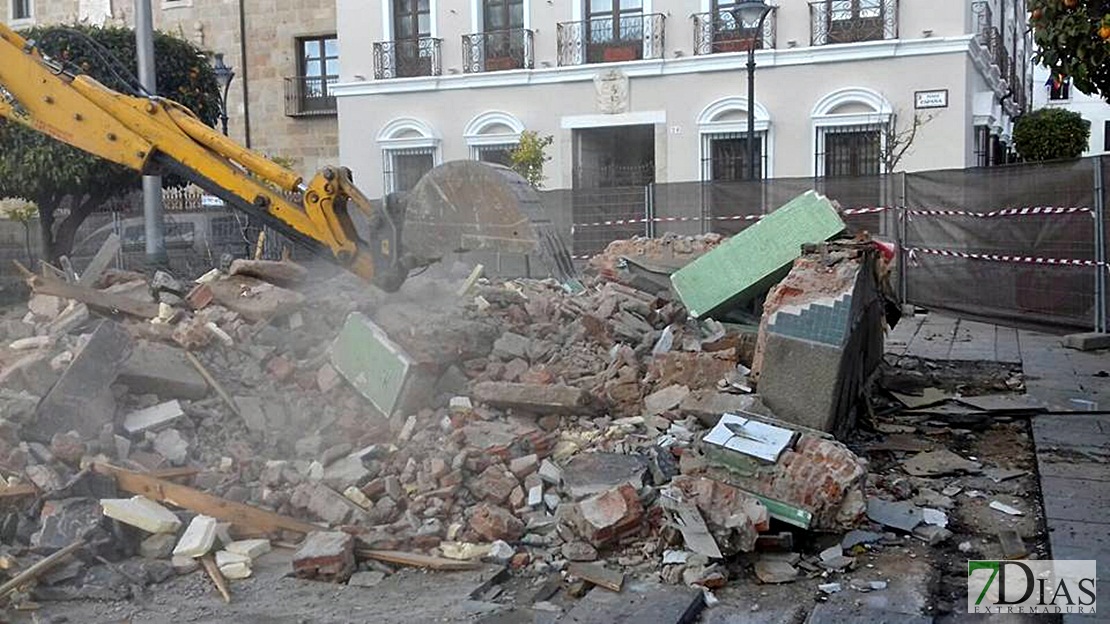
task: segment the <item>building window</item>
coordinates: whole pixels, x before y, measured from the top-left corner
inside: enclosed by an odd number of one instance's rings
[[[435,159],[436,147],[423,147],[421,148],[395,149],[385,149],[386,181],[386,191],[390,193],[397,192],[404,192],[412,190],[420,179],[435,166]]]
[[[26,20],[32,18],[32,0],[11,0],[11,18],[13,21],[18,20]]]
[[[1110,121],[1104,121],[1104,140],[1103,151],[1110,151]]]
[[[483,28],[486,33],[524,28],[524,0],[483,0]]]
[[[974,146],[975,166],[980,167],[985,167],[990,166],[990,154],[991,136],[990,127],[985,125],[975,126]]]
[[[413,40],[431,36],[431,21],[430,0],[393,0],[393,24],[395,40]]]
[[[630,60],[642,58],[644,27],[642,0],[589,0],[587,5],[588,39],[587,62],[599,62],[617,60]]]
[[[820,0],[811,3],[812,37],[812,45],[819,45],[889,39],[897,37],[897,0]]]
[[[822,159],[824,164],[824,176],[829,177],[850,177],[878,175],[881,171],[882,126],[864,126],[839,128],[833,127],[823,129],[824,154]]]
[[[1057,75],[1049,78],[1046,84],[1049,89],[1049,97],[1050,101],[1070,100],[1070,78],[1061,75]]]
[[[766,153],[764,149],[765,132],[757,132],[755,139],[756,163],[755,178],[749,178],[749,161],[748,136],[746,132],[724,133],[703,135],[703,155],[707,160],[704,166],[704,175],[707,180],[718,182],[738,181],[752,179],[762,179],[765,166]]]
[[[296,43],[297,49],[298,76],[291,81],[287,81],[287,103],[295,104],[295,108],[290,114],[309,114],[332,113],[336,112],[336,101],[331,89],[339,79],[339,48],[337,38],[333,35],[328,36],[299,38]]]
[[[472,155],[474,159],[483,162],[502,165],[508,167],[512,167],[512,159],[511,154],[517,146],[514,144],[492,144],[490,145],[478,145],[472,146]]]

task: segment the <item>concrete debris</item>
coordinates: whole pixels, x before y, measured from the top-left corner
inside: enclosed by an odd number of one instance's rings
[[[783,561],[761,559],[754,564],[754,570],[757,577],[762,583],[771,584],[777,584],[793,582],[797,579],[799,574],[797,569],[792,565]]]
[[[924,522],[924,514],[922,509],[909,502],[888,501],[877,498],[872,498],[867,500],[867,516],[873,521],[885,526],[898,529],[907,532],[911,532],[920,524]]]
[[[181,525],[181,521],[177,516],[161,505],[142,496],[135,496],[130,499],[101,499],[100,504],[104,515],[129,525],[134,526],[150,533],[175,533]]]
[[[578,535],[596,547],[606,545],[636,534],[641,530],[645,512],[636,490],[631,485],[625,484],[615,488],[588,498],[578,503],[568,515],[577,530]]]
[[[590,394],[581,389],[562,385],[549,385],[501,382],[482,382],[473,387],[473,396],[478,402],[500,408],[540,414],[588,415],[594,411]]]
[[[321,532],[310,533],[296,552],[293,559],[293,569],[296,577],[335,582],[345,582],[355,570],[354,539],[352,535],[341,532]]]
[[[919,477],[966,473],[974,474],[980,472],[982,464],[974,461],[968,460],[946,449],[923,452],[906,461],[902,462],[902,467],[908,474]]]
[[[990,508],[1012,516],[1017,516],[1024,515],[1024,512],[1010,505],[997,501],[992,501],[989,505]]]
[[[680,476],[671,481],[670,487],[682,493],[683,500],[693,503],[701,513],[721,553],[727,555],[752,551],[759,533],[769,530],[770,517],[767,509],[760,500],[735,487],[711,479],[685,476]]]
[[[184,416],[184,412],[178,400],[173,400],[130,413],[124,418],[123,427],[128,434],[134,435],[150,430],[154,430],[171,424],[176,420]]]
[[[198,514],[190,523],[180,538],[173,551],[174,556],[186,556],[195,558],[209,553],[215,543],[216,537],[217,520],[212,517]]]
[[[118,383],[126,385],[129,391],[136,394],[152,394],[167,399],[197,400],[206,397],[209,391],[207,383],[194,367],[189,364],[182,350],[175,347],[147,340],[140,340],[135,343],[130,355],[120,368],[117,378]]]
[[[1083,351],[1090,351],[1106,349],[1110,348],[1110,334],[1094,332],[1073,334],[1064,336],[1062,340],[1063,347]]]
[[[256,278],[282,286],[294,286],[304,281],[308,275],[308,270],[301,265],[288,261],[250,260],[246,259],[235,259],[231,264],[228,270],[228,275],[243,275]]]
[[[644,485],[644,481],[647,471],[647,465],[640,457],[613,453],[582,453],[571,459],[561,472],[564,489],[576,500],[610,490],[624,484],[629,484],[637,490]]]

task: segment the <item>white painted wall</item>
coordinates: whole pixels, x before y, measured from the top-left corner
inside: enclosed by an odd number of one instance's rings
[[[1110,104],[1097,95],[1093,96],[1081,93],[1072,86],[1070,93],[1070,99],[1053,101],[1049,100],[1049,90],[1046,84],[1049,77],[1049,71],[1040,65],[1034,68],[1034,108],[1051,107],[1057,107],[1080,113],[1083,117],[1091,123],[1091,134],[1088,148],[1084,155],[1096,155],[1105,153],[1109,151],[1105,142],[1105,124],[1110,121]]]

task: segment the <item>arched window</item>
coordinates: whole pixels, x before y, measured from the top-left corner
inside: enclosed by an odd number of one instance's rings
[[[384,188],[387,193],[411,190],[418,180],[441,161],[439,148],[441,140],[437,132],[425,122],[411,118],[398,118],[388,123],[378,134],[377,140],[382,150]]]
[[[819,177],[831,177],[877,175],[884,173],[882,155],[892,116],[892,107],[885,97],[871,89],[855,87],[837,90],[820,99],[813,109],[812,120],[814,131],[814,174]]]
[[[469,147],[471,159],[507,165],[510,165],[509,154],[519,143],[521,134],[525,129],[521,121],[510,113],[498,111],[488,111],[473,118],[464,128],[464,137]]]
[[[703,181],[732,181],[749,179],[748,99],[743,97],[728,97],[714,101],[699,114],[697,121],[701,143],[701,168]],[[773,160],[772,155],[771,124],[769,112],[756,101],[754,112],[754,147],[756,154],[756,179],[771,177]]]

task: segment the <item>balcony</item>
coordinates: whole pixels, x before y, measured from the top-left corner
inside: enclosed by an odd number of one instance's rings
[[[898,0],[822,0],[810,3],[811,25],[811,45],[815,46],[892,39],[898,38]]]
[[[533,31],[524,28],[463,35],[462,41],[463,47],[464,73],[479,73],[518,69],[530,69],[534,68]]]
[[[284,77],[285,115],[294,117],[335,115],[337,111],[335,95],[331,95],[331,89],[338,80],[338,76]]]
[[[1010,69],[1010,60],[1009,55],[1004,43],[1004,38],[1001,32],[994,26],[989,26],[985,35],[986,47],[990,60],[998,69],[999,75],[1002,79],[1006,79],[1009,75]]]
[[[379,80],[384,79],[431,76],[440,76],[442,71],[441,50],[442,39],[427,37],[415,39],[373,43],[374,77]]]
[[[765,19],[761,33],[755,32],[755,26],[745,27],[737,24],[735,17],[728,11],[702,13],[693,15],[694,27],[694,55],[703,55],[727,52],[747,51],[754,44],[755,49],[773,49],[775,45],[777,7],[774,7]]]
[[[558,66],[565,66],[662,58],[664,54],[664,36],[665,16],[661,14],[631,15],[614,18],[595,18],[587,21],[558,23],[557,30]]]

